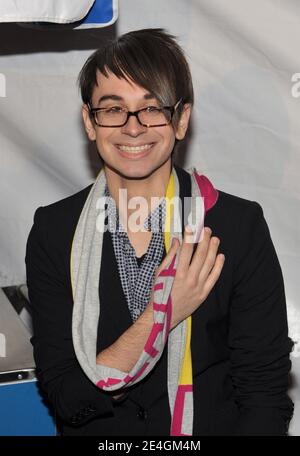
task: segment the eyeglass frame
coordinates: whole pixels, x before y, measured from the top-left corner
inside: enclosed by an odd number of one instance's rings
[[[171,115],[169,122],[162,124],[155,125],[151,125],[143,124],[140,120],[138,116],[139,113],[148,109],[148,107],[143,108],[135,111],[129,111],[125,109],[124,111],[127,112],[127,116],[126,120],[123,124],[119,125],[112,125],[114,126],[98,124],[97,121],[95,114],[100,111],[102,110],[110,109],[108,108],[92,108],[90,104],[89,103],[87,104],[89,111],[90,115],[94,120],[96,125],[100,127],[113,128],[117,128],[122,127],[126,125],[128,121],[130,116],[135,116],[140,125],[141,125],[148,128],[154,127],[165,126],[169,125],[171,122],[175,112],[179,105],[182,101],[181,97],[176,103],[175,105],[171,106],[164,106],[160,108],[156,108],[162,111],[166,109],[170,111]]]

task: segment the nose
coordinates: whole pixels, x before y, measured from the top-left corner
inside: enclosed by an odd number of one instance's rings
[[[132,115],[130,115],[127,122],[122,128],[122,132],[126,134],[131,136],[136,137],[143,133],[148,129],[144,126],[140,124],[136,116]]]

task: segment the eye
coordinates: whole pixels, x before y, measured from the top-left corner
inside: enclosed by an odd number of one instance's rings
[[[104,108],[107,113],[118,113],[123,112],[124,109],[122,107],[118,106],[113,106],[109,108]]]
[[[147,106],[149,107],[145,108],[147,112],[154,113],[156,113],[160,111],[160,108],[153,106]]]

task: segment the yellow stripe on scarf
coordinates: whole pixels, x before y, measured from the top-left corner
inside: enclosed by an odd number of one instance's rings
[[[192,385],[193,383],[192,367],[191,346],[192,317],[190,315],[187,319],[187,334],[186,338],[185,351],[180,374],[179,381],[179,385]],[[170,246],[170,237],[171,225],[173,210],[173,204],[172,204],[175,191],[175,184],[174,175],[172,171],[169,181],[166,192],[166,209],[165,230],[164,237],[165,245],[165,249],[167,253]]]
[[[173,198],[175,190],[175,185],[173,172],[172,172],[169,180],[166,192],[166,208],[165,229],[164,235],[165,249],[167,253],[170,247],[170,239],[171,223],[173,210],[173,206],[171,203],[173,200]]]

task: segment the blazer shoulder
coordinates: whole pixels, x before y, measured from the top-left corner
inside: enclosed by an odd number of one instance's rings
[[[235,218],[239,218],[244,215],[249,213],[257,215],[258,214],[263,215],[263,209],[261,204],[254,200],[243,198],[233,194],[228,193],[224,191],[217,189],[218,193],[218,198],[214,206],[209,210],[213,213],[214,212],[222,217],[222,216],[226,216],[226,220],[230,216]]]
[[[223,217],[226,213],[226,219],[229,213],[233,218],[237,217],[238,218],[246,212],[247,213],[258,212],[262,213],[262,207],[258,202],[231,194],[214,187],[213,182],[210,181],[209,177],[199,171],[195,170],[200,177],[205,177],[211,184],[215,189],[217,193],[217,197],[215,202],[213,206],[208,209],[209,218],[211,215]],[[182,185],[186,185],[188,180],[191,175],[191,170],[188,171],[183,168],[179,166],[174,164],[177,174]]]
[[[73,213],[77,214],[78,212],[80,213],[91,189],[93,184],[91,184],[79,191],[69,196],[42,207],[44,214],[46,211],[49,216],[60,216],[69,215]]]
[[[45,206],[41,206],[36,209],[34,216],[34,223],[32,229],[32,233],[41,236],[45,236],[49,246],[53,244],[53,249],[70,247],[77,224],[84,205],[93,184],[90,185],[79,191],[67,197]]]
[[[232,238],[242,237],[244,240],[250,238],[252,231],[257,224],[267,224],[262,206],[256,201],[240,197],[218,189],[218,197],[216,203],[208,211],[205,217],[206,221],[205,223],[209,226],[221,237],[228,236]]]

